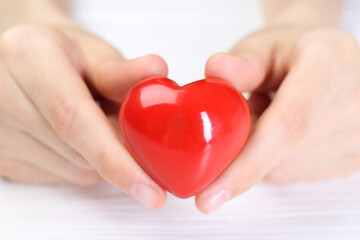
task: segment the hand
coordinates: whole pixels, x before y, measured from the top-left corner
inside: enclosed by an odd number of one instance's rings
[[[101,176],[119,189],[152,208],[159,208],[166,202],[166,192],[147,176],[122,145],[117,127],[117,115],[120,102],[125,92],[137,81],[152,75],[167,76],[167,65],[159,56],[151,55],[126,61],[118,51],[100,39],[73,26],[20,25],[11,28],[2,34],[0,40],[0,174],[7,179],[20,182],[48,184],[69,182],[84,185],[94,184]],[[100,103],[101,109],[94,99]]]
[[[273,27],[254,33],[236,45],[230,54],[220,53],[211,57],[206,64],[206,76],[224,78],[231,82],[241,91],[248,91],[252,93],[249,103],[253,113],[259,116],[246,145],[238,157],[226,171],[211,185],[196,197],[197,207],[204,212],[210,212],[228,200],[244,192],[264,178],[271,183],[283,183],[302,180],[309,181],[346,176],[360,170],[360,51],[356,40],[348,34],[332,28],[314,28]],[[274,99],[270,102],[269,95],[272,91],[276,91]]]

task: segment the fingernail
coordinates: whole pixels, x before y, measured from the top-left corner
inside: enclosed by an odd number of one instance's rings
[[[213,211],[218,208],[231,198],[232,195],[230,191],[228,190],[223,190],[210,194],[208,195],[210,196],[206,196],[204,202],[205,202],[204,207],[205,212],[208,213],[209,213]]]
[[[132,185],[131,183],[129,190],[130,194],[140,202],[150,208],[155,208],[158,202],[159,198],[160,192],[152,187],[149,186],[144,184],[137,183],[133,183]]]

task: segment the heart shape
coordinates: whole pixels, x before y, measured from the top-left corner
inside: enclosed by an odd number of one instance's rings
[[[172,80],[165,78],[150,78],[142,81],[135,85],[125,96],[121,105],[119,116],[120,132],[129,151],[140,165],[158,184],[171,193],[181,198],[188,198],[200,192],[218,177],[230,164],[239,153],[246,141],[248,136],[251,122],[249,107],[243,96],[233,87],[225,81],[217,78],[209,78],[191,83],[180,87]]]

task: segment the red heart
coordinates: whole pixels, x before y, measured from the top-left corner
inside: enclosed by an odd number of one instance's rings
[[[250,127],[250,112],[246,101],[240,93],[224,80],[213,78],[209,78],[191,83],[180,88],[173,80],[165,78],[152,78],[137,83],[126,95],[122,103],[119,115],[120,130],[126,145],[133,156],[144,170],[162,187],[180,198],[187,198],[200,192],[220,175],[230,164],[238,154],[247,140]]]

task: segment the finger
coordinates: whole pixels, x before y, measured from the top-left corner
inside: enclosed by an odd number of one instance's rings
[[[0,175],[5,179],[11,181],[23,183],[34,184],[62,184],[67,182],[67,181],[57,176],[48,173],[21,160],[17,159],[13,157],[5,157],[3,153],[0,159]]]
[[[21,130],[27,132],[39,141],[76,165],[80,167],[90,169],[90,164],[81,155],[61,140],[55,133],[48,122],[44,118],[41,114],[17,85],[8,73],[0,66],[1,85],[0,92],[1,99],[0,110],[1,114],[0,119],[1,120],[10,126]]]
[[[251,59],[246,59],[240,56],[233,56],[229,54],[225,53],[217,53],[209,58],[206,64],[205,69],[205,73],[206,77],[215,77],[227,80],[235,86],[238,90],[243,91],[251,91],[257,88],[264,81],[266,72],[266,66],[262,65],[262,62],[258,63]]]
[[[294,164],[286,164],[286,166],[281,166],[270,171],[264,178],[267,183],[274,184],[280,184],[292,182],[303,181],[316,181],[334,178],[346,177],[351,175],[359,171],[360,160],[360,156],[352,156],[344,157],[340,159],[322,159],[322,156],[320,156],[320,163],[318,157],[316,160],[313,156],[309,159],[304,159],[301,162],[296,159]]]
[[[307,135],[305,139],[297,144],[296,148],[292,149],[287,155],[276,167],[266,174],[265,179],[268,183],[277,184],[304,180],[309,181],[319,180],[327,178],[342,177],[349,175],[357,171],[360,167],[360,158],[358,153],[354,153],[353,149],[357,149],[357,145],[358,141],[351,142],[347,141],[339,141],[339,139],[355,139],[356,137],[353,133],[354,129],[357,129],[358,121],[354,121],[350,120],[346,125],[348,129],[343,129],[340,125],[333,127],[324,134],[318,134],[323,132],[321,131],[311,131]]]
[[[145,78],[156,76],[167,76],[168,71],[166,62],[161,57],[152,54],[130,60],[125,60],[119,52],[114,47],[93,36],[87,36],[85,37],[80,37],[80,46],[83,53],[86,64],[85,67],[85,71],[91,86],[95,88],[100,94],[110,100],[120,103],[124,95],[130,88],[135,83]]]
[[[286,74],[288,67],[291,62],[291,52],[289,47],[286,46],[292,46],[295,34],[290,35],[287,31],[282,32],[268,31],[270,32],[264,31],[249,36],[238,43],[230,52],[230,54],[224,53],[218,53],[210,57],[206,64],[205,71],[205,75],[208,77],[218,77],[229,81],[230,82],[241,91],[252,91],[256,89],[268,91],[277,87],[283,79]],[[284,36],[285,34],[291,36]],[[283,46],[280,48],[277,46]]]
[[[358,156],[350,156],[352,157],[347,157],[342,159],[339,161],[332,161],[317,168],[310,172],[309,174],[301,176],[297,179],[294,181],[316,181],[334,178],[340,178],[347,177],[356,173],[359,171],[360,161],[360,157]]]
[[[23,90],[34,103],[60,137],[86,158],[103,177],[115,186],[151,208],[158,208],[164,205],[166,198],[166,192],[157,185],[141,168],[122,145],[118,136],[107,120],[105,115],[93,99],[87,87],[72,64],[68,57],[67,52],[75,52],[70,49],[64,50],[54,43],[53,36],[44,37],[45,32],[31,37],[24,46],[20,40],[13,49],[8,47],[6,57],[7,63],[13,75]],[[7,37],[9,42],[19,41],[15,33]],[[16,71],[20,68],[25,71]]]
[[[24,132],[20,132],[7,126],[1,125],[0,130],[0,141],[3,149],[8,149],[12,151],[16,157],[42,170],[73,183],[81,185],[91,185],[98,181],[99,177],[95,171],[82,169],[76,166],[41,143]]]
[[[249,137],[248,141],[238,157],[234,161],[213,183],[202,192],[196,196],[196,204],[198,209],[205,213],[210,213],[227,201],[246,191],[261,180],[268,171],[274,167],[279,160],[283,158],[285,151],[279,151],[289,148],[290,141],[289,136],[279,120],[276,109],[271,105],[258,120],[256,125]]]
[[[196,204],[199,209],[206,213],[210,212],[220,206],[226,201],[236,196],[245,191],[262,179],[265,174],[283,157],[286,151],[293,142],[288,130],[284,126],[282,119],[281,104],[284,100],[280,101],[274,99],[273,103],[265,110],[265,106],[269,103],[263,99],[255,105],[252,99],[252,108],[259,113],[265,111],[257,122],[251,134],[247,143],[238,157],[231,165],[217,180],[201,193],[196,196]],[[288,38],[281,32],[275,35],[274,31],[263,31],[249,36],[236,45],[230,54],[221,53],[216,54],[209,59],[206,65],[205,73],[207,77],[217,77],[225,79],[230,82],[241,91],[250,91],[265,92],[277,88],[287,73],[287,69],[292,62],[289,46],[293,43],[293,39]],[[277,47],[281,45],[281,50]]]
[[[215,209],[231,198],[236,196],[244,192],[258,182],[272,169],[281,161],[282,162],[290,156],[298,147],[304,136],[311,132],[316,132],[316,127],[310,130],[310,123],[318,123],[324,114],[322,111],[324,106],[332,105],[333,97],[337,95],[339,90],[330,91],[329,86],[333,86],[328,83],[341,76],[342,68],[333,68],[331,72],[326,68],[312,68],[317,64],[321,64],[324,66],[334,66],[337,62],[338,57],[334,56],[329,56],[329,48],[322,46],[318,49],[311,45],[301,50],[297,60],[291,67],[291,71],[287,74],[286,78],[277,92],[271,104],[260,117],[247,143],[241,153],[224,173],[211,185],[204,191],[197,196],[196,201],[198,208],[204,212],[209,212]],[[303,77],[306,72],[306,78]]]

